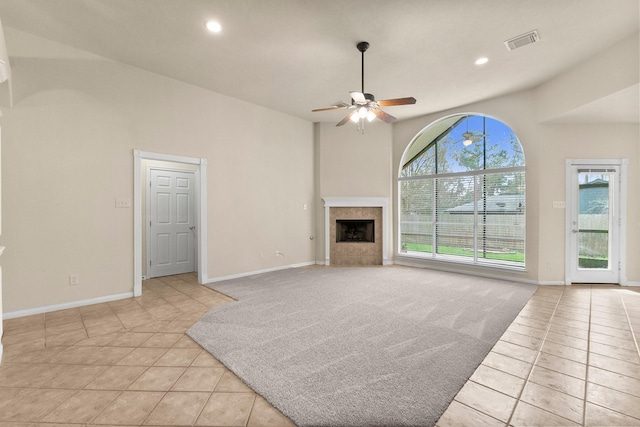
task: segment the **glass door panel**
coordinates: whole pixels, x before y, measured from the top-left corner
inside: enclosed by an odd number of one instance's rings
[[[618,260],[618,214],[619,207],[618,186],[619,169],[615,166],[596,166],[590,167],[581,165],[573,167],[571,191],[571,216],[570,267],[570,277],[572,283],[618,283],[619,279]]]
[[[578,194],[578,268],[589,269],[610,269],[610,235],[611,223],[610,206],[612,185],[610,185],[613,176],[612,172],[582,172],[578,174],[579,189]]]

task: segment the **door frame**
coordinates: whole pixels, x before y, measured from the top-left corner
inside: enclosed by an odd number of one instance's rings
[[[197,209],[196,197],[196,189],[197,171],[192,169],[183,169],[153,165],[147,165],[146,170],[145,194],[146,214],[144,219],[144,226],[146,233],[146,269],[147,271],[146,278],[150,277],[149,270],[150,266],[148,262],[151,258],[151,228],[150,224],[151,200],[150,184],[151,182],[151,170],[170,172],[176,172],[185,173],[193,175],[194,189],[193,205],[194,225],[198,224],[199,213]],[[198,272],[198,266],[197,227],[196,228],[196,243],[194,249],[194,271]],[[157,278],[162,276],[153,276]]]
[[[571,268],[573,256],[571,243],[572,235],[572,227],[573,211],[574,207],[571,201],[572,192],[574,191],[572,183],[573,176],[573,168],[577,166],[598,166],[605,167],[610,166],[619,168],[619,193],[618,236],[617,246],[619,267],[618,276],[618,283],[623,286],[629,285],[626,275],[626,250],[627,246],[626,235],[627,199],[627,173],[628,159],[624,158],[616,158],[612,159],[567,159],[565,163],[565,200],[566,198],[565,211],[565,285],[572,285]]]
[[[203,284],[208,276],[207,265],[207,205],[206,201],[207,163],[206,159],[172,155],[133,150],[134,162],[134,279],[134,297],[142,295],[142,205],[147,200],[142,200],[141,181],[142,160],[155,160],[196,165],[195,182],[195,195],[197,238],[197,259],[198,283]]]

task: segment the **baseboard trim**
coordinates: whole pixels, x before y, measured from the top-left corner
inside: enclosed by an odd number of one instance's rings
[[[282,270],[293,268],[306,267],[306,266],[317,265],[316,261],[310,261],[306,262],[275,267],[266,269],[258,270],[230,275],[217,277],[213,278],[207,278],[202,284],[209,284],[227,280],[251,276],[259,274]]]
[[[3,352],[3,346],[0,342],[0,366],[2,362]]]
[[[541,285],[538,281],[514,277],[507,277],[495,274],[492,274],[481,271],[467,271],[441,265],[436,265],[435,263],[427,265],[424,263],[411,261],[406,258],[396,258],[395,263],[397,265],[401,265],[411,267],[435,270],[481,277],[515,282],[536,285]]]
[[[383,260],[383,265],[394,265],[396,261],[392,260]],[[316,262],[312,262],[312,264],[319,265],[327,265],[326,261],[314,261]],[[368,266],[366,265],[357,265],[360,266]],[[344,265],[341,267],[345,267]]]
[[[133,292],[127,292],[129,293],[118,294],[95,298],[58,304],[8,312],[3,314],[3,319],[9,319],[39,314],[84,306],[114,301],[133,297]]]

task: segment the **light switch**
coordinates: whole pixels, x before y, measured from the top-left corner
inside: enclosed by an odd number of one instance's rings
[[[115,207],[118,208],[130,208],[130,199],[126,198],[117,198],[115,203]]]
[[[567,206],[565,206],[565,201],[553,201],[553,208],[558,208],[563,209]]]

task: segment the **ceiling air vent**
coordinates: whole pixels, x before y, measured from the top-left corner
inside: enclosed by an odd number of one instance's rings
[[[504,42],[508,50],[511,51],[517,48],[537,42],[540,38],[537,30],[534,30],[507,40]]]

